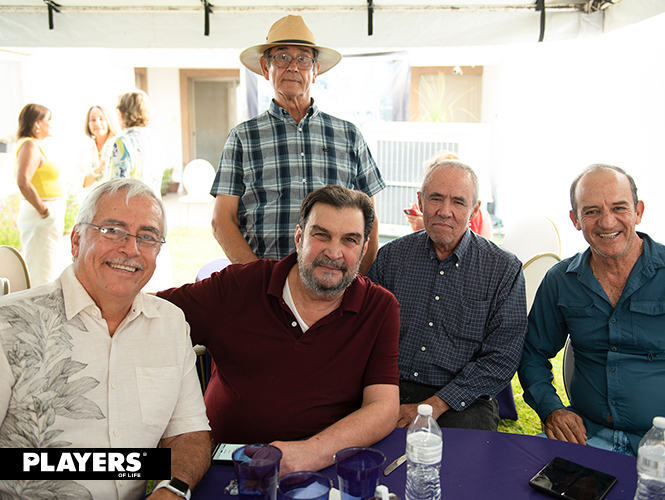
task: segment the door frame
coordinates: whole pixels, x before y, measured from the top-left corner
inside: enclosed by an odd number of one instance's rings
[[[190,99],[192,87],[192,82],[194,79],[215,78],[223,78],[234,79],[240,81],[240,69],[180,69],[179,75],[180,85],[181,120],[182,140],[182,171],[187,164],[194,159],[192,153],[192,140],[191,105]]]

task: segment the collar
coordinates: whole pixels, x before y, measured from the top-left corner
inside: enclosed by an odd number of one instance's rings
[[[277,298],[277,300],[282,300],[282,294],[285,283],[289,273],[293,266],[297,264],[297,252],[293,252],[285,258],[275,262],[269,280],[267,293]],[[344,292],[341,304],[337,310],[341,314],[346,311],[359,313],[369,286],[367,279],[358,275]]]
[[[638,260],[642,259],[642,264],[645,270],[651,274],[657,269],[665,267],[665,254],[657,248],[656,244],[646,233],[636,232],[639,237],[644,241],[643,251]],[[566,270],[567,273],[576,273],[580,275],[585,272],[590,272],[590,264],[591,250],[589,246],[584,252],[580,252],[572,258]]]
[[[294,120],[293,119],[285,108],[283,108],[276,104],[275,100],[271,98],[269,109],[268,107],[268,112],[275,117],[283,120],[288,119]],[[319,113],[319,108],[315,103],[313,98],[310,98],[310,106],[303,120],[309,119],[315,116]]]
[[[447,260],[454,256],[457,262],[460,262],[468,249],[473,237],[472,231],[468,228],[467,228],[462,238],[449,257],[443,260]],[[431,258],[436,258],[440,260],[437,253],[433,242],[424,229],[422,233],[426,234],[425,245],[429,253]]]
[[[74,270],[74,266],[70,264],[63,272],[59,278],[63,292],[65,312],[66,319],[69,321],[81,312],[85,310],[92,311],[94,310],[99,311],[101,318],[101,311],[87,291],[79,281],[76,276]],[[158,317],[160,316],[159,312],[155,306],[142,291],[135,297],[126,319],[132,320],[142,314],[149,318]]]

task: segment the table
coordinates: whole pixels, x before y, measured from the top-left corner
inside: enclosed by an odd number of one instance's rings
[[[535,491],[528,485],[528,481],[551,459],[558,456],[616,476],[618,481],[606,498],[610,500],[633,500],[637,479],[636,458],[594,448],[532,436],[473,430],[443,428],[444,447],[441,471],[442,500],[522,500],[545,500],[550,497]],[[224,494],[224,489],[235,476],[232,465],[212,465],[210,469],[193,495],[192,500],[224,499],[231,500],[239,498]],[[386,454],[386,466],[405,452],[406,429],[395,429],[390,435],[373,446]],[[381,476],[381,483],[404,500],[404,487],[406,479],[406,463],[388,476]],[[332,466],[322,470],[337,484],[336,469]]]

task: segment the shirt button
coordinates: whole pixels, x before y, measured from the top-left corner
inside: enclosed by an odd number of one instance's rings
[[[614,353],[615,352],[617,351],[617,347],[613,346],[612,345],[611,349]]]
[[[612,400],[611,399],[610,403],[613,407],[614,406],[616,405],[616,401]]]
[[[440,300],[440,297],[439,296],[435,296],[435,300],[438,300],[436,301]]]
[[[119,431],[117,429],[113,431],[114,436],[118,436],[119,435]]]
[[[306,183],[306,179],[304,177],[302,180],[303,183]]]
[[[302,128],[297,129],[300,131],[298,132],[302,132]]]
[[[612,366],[610,369],[610,372],[614,372],[615,370],[614,366],[613,368]]]
[[[439,271],[440,276],[441,275],[444,275],[444,271]]]
[[[424,346],[422,346],[421,349],[421,351],[426,351],[426,347]]]
[[[611,320],[609,320],[613,323],[615,323],[616,322],[616,318],[611,318]]]
[[[414,372],[414,377],[418,377],[418,372]]]
[[[455,264],[456,268],[459,268],[459,263],[457,263]]]
[[[297,326],[297,322],[295,321],[292,322],[292,327],[296,327]]]
[[[429,322],[428,324],[431,328],[433,326],[433,322]]]
[[[98,315],[98,311],[97,309],[93,309],[92,312],[93,315],[96,316]]]
[[[305,153],[303,152],[301,152],[301,157],[304,157],[305,155]]]
[[[115,383],[111,383],[111,388],[114,389],[116,388],[116,384]]]
[[[465,407],[465,402],[462,401],[460,404],[460,406]]]

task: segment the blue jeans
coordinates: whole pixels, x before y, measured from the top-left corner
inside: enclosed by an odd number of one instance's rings
[[[607,428],[604,428],[586,440],[586,445],[605,450],[624,454],[632,456],[636,456],[625,433],[620,430],[614,430]],[[536,436],[547,438],[546,433],[541,433]]]

